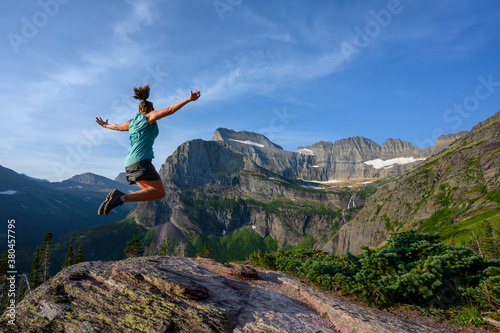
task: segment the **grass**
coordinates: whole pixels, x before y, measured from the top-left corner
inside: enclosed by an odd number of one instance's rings
[[[187,246],[185,250],[185,255],[189,257],[195,257],[198,253],[202,252],[205,243],[210,247],[211,251],[208,257],[222,262],[239,261],[243,261],[253,253],[258,251],[263,252],[272,252],[277,251],[278,247],[277,241],[270,236],[263,238],[249,227],[245,227],[228,234],[221,238],[211,237],[213,236],[196,235]]]
[[[423,222],[420,226],[421,230],[430,233],[439,232],[443,231],[448,228],[453,224],[452,217],[457,216],[459,212],[455,209],[448,208],[444,208],[434,213],[434,214],[428,219]]]
[[[458,244],[464,243],[473,232],[477,235],[482,231],[481,222],[487,220],[491,223],[493,228],[496,229],[500,222],[500,208],[496,208],[483,213],[482,213],[453,224],[448,226],[439,231],[443,240],[449,239],[452,235]]]

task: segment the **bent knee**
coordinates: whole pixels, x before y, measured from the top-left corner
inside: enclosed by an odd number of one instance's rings
[[[164,189],[160,190],[157,190],[156,193],[156,199],[161,199],[165,197],[166,193]]]

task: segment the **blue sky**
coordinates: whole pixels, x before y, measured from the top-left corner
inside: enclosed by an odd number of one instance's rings
[[[431,145],[438,135],[467,130],[500,111],[500,4],[497,0],[473,1],[338,1],[219,0],[111,1],[39,0],[33,1],[10,1],[4,4],[0,22],[1,36],[0,88],[1,116],[0,165],[34,177],[58,181],[87,171],[113,178],[121,172],[128,147],[128,133],[103,130],[94,122],[98,115],[112,123],[121,123],[133,117],[138,105],[132,97],[133,87],[148,83],[152,88],[150,99],[158,110],[188,96],[190,90],[201,90],[202,97],[174,115],[159,121],[160,134],[155,143],[155,165],[157,169],[182,142],[199,138],[210,140],[217,127],[259,132],[289,151],[320,141],[334,141],[351,136],[364,136],[381,144],[388,138],[399,138],[420,147]]]

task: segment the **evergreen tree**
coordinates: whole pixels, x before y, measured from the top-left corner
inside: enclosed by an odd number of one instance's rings
[[[33,260],[31,269],[31,273],[29,277],[29,282],[32,289],[33,290],[43,283],[42,278],[42,268],[41,251],[39,247],[37,247],[35,253],[34,259]]]
[[[482,239],[482,250],[486,259],[497,259],[499,258],[498,254],[499,250],[498,243],[496,239],[492,225],[486,220],[482,225],[483,232]]]
[[[142,256],[144,252],[142,245],[135,235],[134,235],[133,239],[129,242],[126,243],[126,246],[123,252],[128,256],[126,257],[135,257]]]
[[[62,269],[64,269],[66,267],[71,266],[74,262],[74,255],[72,245],[70,244],[67,251],[65,259],[61,268]]]
[[[76,264],[84,261],[84,257],[82,253],[81,244],[80,244],[77,251],[75,259],[74,258],[74,263]]]
[[[49,277],[50,261],[50,256],[52,252],[52,251],[51,247],[53,234],[49,232],[47,232],[43,240],[43,245],[41,251],[42,276],[41,277],[42,282],[43,282],[47,281]]]
[[[209,256],[212,251],[212,250],[207,243],[208,242],[204,242],[203,249],[202,251],[197,254],[197,256],[202,257],[209,257]]]
[[[158,255],[163,256],[167,255],[168,253],[168,246],[166,242],[164,240],[160,247],[158,254]]]
[[[8,260],[8,253],[6,250],[0,260],[0,313],[2,313],[4,309],[8,306],[8,300],[7,293],[8,295],[7,286],[7,282]]]

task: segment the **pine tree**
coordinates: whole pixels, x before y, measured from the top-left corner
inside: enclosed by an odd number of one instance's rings
[[[66,267],[71,266],[74,262],[74,255],[72,245],[70,244],[67,251],[65,259],[61,268],[62,269],[64,269]]]
[[[208,242],[204,242],[203,249],[202,251],[197,254],[197,256],[202,257],[209,257],[209,256],[212,251],[212,250],[207,243]]]
[[[42,268],[41,251],[39,247],[37,247],[35,253],[34,259],[33,260],[31,269],[31,273],[29,277],[29,282],[32,289],[33,290],[39,286],[43,281],[42,280]]]
[[[142,256],[144,252],[142,245],[135,235],[134,235],[133,239],[129,242],[126,243],[126,246],[123,252],[128,256],[126,257],[133,257]]]
[[[41,253],[42,274],[41,278],[42,282],[43,282],[47,281],[49,276],[50,262],[50,256],[52,252],[52,251],[51,247],[53,234],[49,232],[47,232],[43,240],[43,244],[40,255]]]
[[[8,306],[7,287],[7,282],[8,260],[8,253],[6,250],[0,260],[0,309],[0,313]]]
[[[167,255],[168,253],[168,246],[166,242],[164,240],[160,247],[158,254],[158,255],[163,256]]]
[[[75,265],[76,264],[84,261],[84,258],[81,247],[81,244],[80,244],[77,251],[76,256],[74,260]]]
[[[491,224],[487,219],[482,225],[483,230],[482,239],[482,246],[485,258],[490,259],[498,259],[499,255],[499,248],[496,235],[493,233],[495,232]]]

